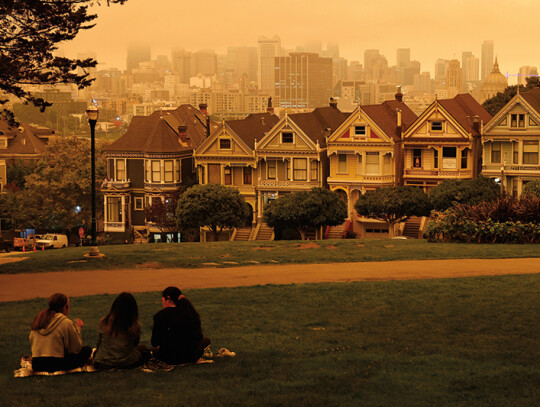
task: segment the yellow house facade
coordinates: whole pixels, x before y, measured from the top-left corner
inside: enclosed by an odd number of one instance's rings
[[[536,87],[526,93],[519,93],[502,108],[485,126],[482,137],[483,151],[483,159],[482,172],[484,176],[500,180],[502,189],[516,196],[521,195],[524,186],[530,181],[540,179],[540,163],[539,159],[540,149],[540,88]]]

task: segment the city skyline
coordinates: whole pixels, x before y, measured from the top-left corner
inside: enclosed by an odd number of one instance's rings
[[[396,65],[396,49],[411,48],[411,60],[421,61],[423,71],[434,72],[435,60],[440,59],[461,59],[462,52],[469,51],[480,59],[482,43],[486,40],[493,40],[502,73],[516,76],[521,66],[540,66],[540,58],[527,50],[528,38],[534,35],[534,19],[540,9],[540,5],[528,0],[519,0],[513,3],[513,10],[517,11],[519,18],[510,18],[507,3],[500,0],[466,2],[462,0],[455,0],[441,4],[434,4],[421,0],[412,0],[405,4],[389,0],[373,4],[364,4],[345,0],[334,3],[334,7],[322,13],[316,2],[309,9],[301,4],[291,5],[279,0],[270,4],[259,2],[248,4],[235,0],[224,5],[214,0],[207,1],[204,8],[194,4],[177,4],[169,0],[162,0],[159,8],[141,0],[130,0],[122,7],[99,7],[95,9],[98,16],[96,27],[82,33],[74,40],[63,45],[63,49],[68,57],[89,50],[95,51],[102,68],[126,68],[126,49],[130,44],[143,42],[152,44],[152,55],[170,55],[172,47],[182,47],[192,51],[211,48],[223,54],[228,46],[256,46],[259,36],[280,36],[284,48],[292,48],[310,41],[339,42],[341,56],[351,61],[362,61],[365,49],[377,49],[388,58],[389,65]]]

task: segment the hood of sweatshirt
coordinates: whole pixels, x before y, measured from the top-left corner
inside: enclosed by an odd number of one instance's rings
[[[38,333],[45,336],[48,335],[52,332],[68,317],[61,313],[56,313],[56,314],[50,322],[47,327],[39,330]]]

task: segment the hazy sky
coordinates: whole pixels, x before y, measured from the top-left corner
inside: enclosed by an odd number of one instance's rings
[[[153,57],[159,54],[170,55],[170,48],[176,46],[193,51],[210,47],[223,53],[227,46],[256,46],[258,37],[280,35],[284,48],[291,48],[311,40],[339,42],[341,57],[363,62],[364,49],[380,49],[391,65],[396,64],[396,48],[411,48],[411,58],[422,62],[422,71],[432,72],[436,58],[461,59],[461,51],[472,51],[475,56],[481,58],[481,44],[485,39],[494,40],[501,72],[515,74],[522,65],[540,66],[540,53],[534,48],[539,32],[540,0],[314,0],[306,1],[278,0],[207,0],[199,2],[176,0],[128,0],[124,6],[96,7],[98,16],[96,27],[83,33],[63,47],[67,56],[75,56],[77,52],[95,51],[102,68],[116,67],[125,69],[126,46],[131,43],[146,42],[151,44]]]

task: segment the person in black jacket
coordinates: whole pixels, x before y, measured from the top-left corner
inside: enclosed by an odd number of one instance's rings
[[[151,343],[156,349],[154,356],[158,359],[166,363],[171,365],[197,362],[201,357],[206,347],[210,346],[210,340],[202,335],[200,316],[191,303],[182,293],[180,289],[176,287],[167,287],[162,294],[162,303],[164,308],[155,314],[152,334]]]

